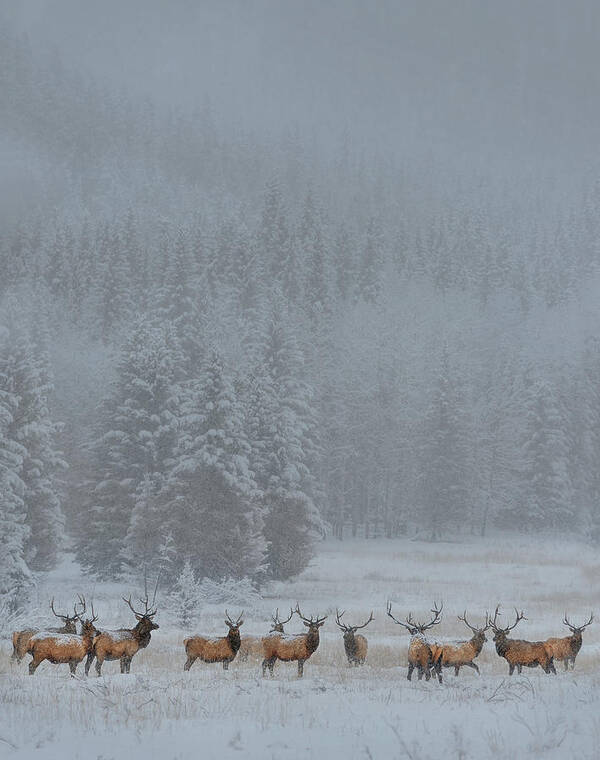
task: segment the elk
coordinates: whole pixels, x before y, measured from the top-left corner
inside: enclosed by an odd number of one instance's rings
[[[319,646],[319,630],[328,616],[307,619],[302,615],[298,603],[294,611],[302,620],[308,631],[302,634],[288,635],[276,631],[263,639],[263,645],[264,657],[262,665],[263,677],[265,677],[267,666],[272,677],[275,663],[278,659],[285,662],[298,661],[298,677],[303,677],[303,668],[305,661],[309,659]]]
[[[411,681],[413,670],[417,669],[419,681],[425,674],[425,679],[429,680],[431,676],[431,669],[434,668],[438,675],[439,682],[442,682],[441,668],[437,667],[437,661],[434,657],[432,649],[425,636],[425,631],[441,622],[441,615],[443,603],[438,610],[436,603],[431,611],[435,615],[430,622],[424,624],[415,622],[412,618],[411,612],[404,623],[393,616],[391,602],[388,602],[387,613],[395,623],[405,627],[411,635],[411,639],[408,651],[408,668],[407,679]],[[440,655],[438,651],[438,660]]]
[[[244,636],[241,640],[240,648],[237,655],[238,660],[245,661],[250,657],[257,658],[263,656],[263,637],[255,636]],[[269,633],[277,632],[284,633],[284,625],[290,621],[295,611],[290,608],[290,615],[286,620],[280,621],[279,616],[278,607],[273,617],[272,615],[272,625]]]
[[[228,669],[229,663],[233,661],[240,648],[241,642],[239,629],[243,622],[243,611],[234,623],[226,610],[225,624],[230,628],[227,636],[215,638],[208,638],[201,636],[195,636],[185,639],[183,643],[188,657],[184,667],[184,671],[189,671],[193,663],[198,659],[208,663],[222,662],[224,671]]]
[[[137,611],[132,607],[131,596],[127,599],[122,597],[123,601],[128,605],[138,622],[134,628],[101,631],[94,639],[92,650],[89,654],[85,666],[85,673],[88,674],[94,658],[96,659],[95,668],[98,676],[102,675],[101,670],[104,661],[120,660],[120,673],[125,674],[130,672],[131,660],[138,651],[148,646],[151,638],[151,632],[160,627],[152,620],[158,609],[151,610],[148,603],[148,594],[145,598],[140,600],[144,607],[144,612]]]
[[[565,670],[568,670],[570,660],[573,669],[575,664],[575,660],[582,645],[582,633],[585,628],[593,622],[593,612],[590,616],[589,621],[578,627],[574,626],[569,622],[565,612],[563,623],[571,630],[572,635],[561,638],[550,638],[545,642],[546,648],[550,650],[554,660],[563,661]]]
[[[441,667],[454,667],[454,675],[458,676],[461,667],[466,666],[473,668],[480,675],[479,667],[473,660],[480,654],[484,644],[488,640],[484,633],[489,627],[489,622],[486,614],[486,625],[482,628],[472,627],[466,619],[466,609],[462,617],[458,615],[458,620],[462,621],[474,633],[469,641],[461,642],[457,644],[431,644],[433,659],[436,664],[436,672],[439,678]]]
[[[41,629],[34,629],[32,628],[13,632],[12,638],[13,650],[11,660],[21,662],[28,650],[29,642],[32,636],[40,632]],[[44,630],[49,633],[76,633],[76,623],[78,619],[77,610],[77,603],[74,604],[74,616],[58,614],[54,608],[54,598],[50,602],[50,607],[54,615],[64,621],[62,627],[50,627]]]
[[[505,628],[499,627],[496,622],[499,611],[499,604],[495,611],[494,618],[488,620],[489,626],[493,629],[495,646],[498,655],[506,659],[509,665],[509,675],[513,674],[515,666],[520,674],[523,666],[530,667],[540,666],[547,673],[556,673],[553,662],[553,656],[550,648],[543,642],[531,642],[524,640],[512,639],[508,638],[508,634],[521,620],[526,619],[523,612],[519,612],[515,607],[516,619],[514,624]]]
[[[50,636],[45,632],[38,633],[31,637],[28,647],[28,651],[32,656],[32,660],[29,665],[29,674],[33,675],[40,663],[46,660],[54,664],[69,664],[71,677],[75,676],[77,666],[92,649],[94,637],[98,632],[94,624],[97,619],[92,604],[91,609],[92,617],[84,621],[78,614],[78,618],[82,624],[81,635],[70,633],[58,633]],[[83,600],[83,609],[80,615],[85,613],[85,600]]]
[[[356,631],[365,627],[373,620],[373,612],[371,611],[369,619],[361,625],[353,626],[347,625],[341,622],[341,618],[345,614],[344,610],[341,614],[336,608],[336,623],[343,633],[343,637],[345,652],[350,666],[356,666],[364,664],[367,654],[368,645],[366,637],[360,634],[356,635]]]

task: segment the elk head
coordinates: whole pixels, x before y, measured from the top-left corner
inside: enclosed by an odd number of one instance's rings
[[[315,633],[318,637],[318,629],[325,623],[323,622],[327,619],[327,615],[321,618],[318,617],[313,620],[312,615],[310,619],[306,617],[301,613],[298,602],[294,611],[302,620],[304,625],[309,629],[308,633],[314,635]]]
[[[55,616],[63,621],[64,625],[64,629],[66,633],[76,633],[76,623],[79,619],[77,611],[77,603],[75,603],[74,608],[74,612],[73,617],[67,614],[63,615],[59,613],[57,613],[54,607],[54,598],[52,598],[50,605],[51,610]],[[83,597],[79,596],[80,604]]]
[[[387,613],[395,623],[401,625],[407,629],[412,636],[423,635],[425,631],[441,622],[441,615],[443,608],[443,604],[442,602],[439,609],[434,601],[434,608],[430,610],[435,616],[427,623],[420,623],[413,620],[411,612],[404,622],[397,620],[392,613],[392,604],[388,600]]]
[[[464,622],[467,627],[472,631],[474,635],[473,638],[477,639],[478,643],[482,644],[486,642],[488,638],[485,636],[485,632],[490,626],[490,622],[486,613],[486,623],[483,628],[479,628],[471,626],[466,618],[466,610],[465,610],[462,617],[461,616],[457,616],[460,621]]]
[[[93,606],[93,602],[91,605],[91,617],[85,618],[84,617],[87,607],[84,596],[78,595],[81,609],[77,614],[77,618],[81,624],[82,628],[81,631],[81,635],[85,637],[92,637],[98,632],[94,624],[98,619],[98,615],[96,615]]]
[[[571,624],[568,620],[566,612],[562,623],[567,626],[575,637],[581,638],[582,634],[586,627],[590,625],[593,621],[593,613],[591,613],[588,621],[582,625],[578,627]]]
[[[145,612],[137,611],[133,608],[130,595],[129,599],[122,598],[129,607],[135,616],[138,622],[137,627],[141,635],[147,635],[153,630],[159,629],[159,625],[154,622],[152,618],[157,614],[157,609],[152,610],[148,603],[148,597],[147,595],[139,601],[145,606]]]
[[[342,623],[341,619],[345,612],[345,611],[340,612],[336,608],[336,623],[340,629],[343,633],[344,640],[349,639],[353,639],[355,634],[357,630],[366,627],[373,619],[373,612],[371,611],[369,619],[361,625],[352,626]]]
[[[497,605],[493,619],[490,619],[486,614],[486,623],[491,628],[494,633],[494,637],[493,638],[494,642],[501,643],[505,641],[510,631],[514,629],[521,620],[526,619],[523,611],[519,612],[515,607],[516,619],[514,624],[505,628],[498,626],[497,621],[497,617],[499,613],[499,605]]]
[[[272,626],[269,633],[275,632],[284,633],[284,629],[283,626],[289,622],[294,614],[294,610],[290,607],[290,614],[287,619],[283,621],[279,619],[279,613],[277,608],[274,616],[272,616]]]

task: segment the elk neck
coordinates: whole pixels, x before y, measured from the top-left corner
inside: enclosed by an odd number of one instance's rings
[[[227,638],[232,650],[235,654],[239,650],[241,642],[239,628],[231,628],[228,633]]]
[[[319,638],[319,632],[318,628],[313,629],[311,627],[306,635],[306,645],[308,652],[313,653],[318,648],[320,639]]]

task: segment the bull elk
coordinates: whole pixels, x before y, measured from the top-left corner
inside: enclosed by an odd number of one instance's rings
[[[184,671],[189,671],[194,662],[198,659],[209,663],[222,662],[224,671],[228,669],[229,665],[235,658],[241,644],[241,639],[239,629],[243,622],[243,611],[236,621],[232,621],[226,609],[226,615],[225,624],[230,628],[226,637],[208,638],[201,636],[195,636],[185,639],[183,643],[188,657],[184,667]]]
[[[151,639],[151,632],[160,627],[152,620],[158,609],[152,610],[148,603],[148,594],[145,598],[140,600],[144,607],[144,612],[137,611],[132,607],[131,597],[122,599],[129,607],[138,622],[132,629],[122,629],[101,631],[94,639],[92,650],[89,654],[85,666],[85,673],[88,674],[94,658],[96,659],[95,668],[98,676],[102,675],[101,670],[104,661],[120,660],[120,672],[124,674],[130,672],[131,661],[136,653],[141,649],[147,647]]]
[[[308,631],[302,634],[288,635],[276,631],[263,639],[263,645],[264,657],[262,665],[263,677],[265,677],[267,666],[272,677],[275,663],[279,660],[286,662],[298,661],[298,677],[303,677],[303,665],[309,659],[319,646],[319,628],[323,626],[327,616],[308,619],[302,615],[298,603],[294,611],[302,620]]]
[[[431,611],[434,615],[433,619],[426,624],[414,622],[411,612],[404,622],[400,621],[393,616],[391,602],[388,602],[387,613],[395,623],[405,627],[409,632],[411,636],[408,652],[408,668],[407,679],[411,680],[415,667],[418,673],[418,680],[421,680],[424,674],[426,680],[430,680],[432,667],[437,672],[440,683],[442,682],[441,669],[437,667],[437,661],[434,657],[433,651],[425,636],[425,631],[440,623],[443,603],[438,610],[436,603]]]
[[[28,651],[32,656],[32,660],[29,665],[29,674],[33,675],[40,663],[46,660],[54,664],[69,664],[71,677],[75,676],[77,666],[89,653],[92,649],[94,637],[98,632],[94,624],[97,620],[92,603],[91,608],[92,617],[83,621],[78,614],[78,618],[82,624],[81,635],[70,633],[58,633],[50,636],[45,632],[38,633],[31,637],[28,647]],[[80,615],[85,613],[85,600],[83,600],[83,609]]]
[[[237,656],[240,661],[246,662],[249,657],[256,658],[263,657],[264,648],[263,647],[263,636],[244,636],[241,640],[241,644]],[[278,607],[272,618],[272,624],[269,633],[284,633],[284,625],[290,621],[295,611],[290,608],[290,614],[288,618],[283,621],[279,619]]]
[[[472,627],[468,622],[465,611],[462,617],[458,615],[458,620],[462,621],[474,633],[470,640],[456,644],[431,644],[433,659],[436,664],[436,672],[439,678],[441,668],[454,667],[454,675],[458,676],[461,666],[471,667],[480,675],[479,666],[473,661],[479,655],[487,638],[484,634],[490,624],[486,615],[486,625],[482,628]]]
[[[343,633],[343,640],[346,655],[350,666],[356,666],[364,664],[367,654],[368,645],[366,637],[361,634],[356,634],[356,631],[365,627],[373,620],[373,612],[371,612],[368,620],[361,625],[353,626],[347,625],[341,622],[341,618],[346,613],[344,611],[340,613],[336,608],[336,623]]]
[[[498,655],[506,659],[509,665],[509,675],[513,674],[515,666],[520,674],[523,666],[530,667],[540,666],[547,673],[556,673],[553,662],[551,648],[546,646],[545,642],[533,642],[508,638],[508,634],[521,620],[526,619],[523,612],[519,612],[515,607],[516,619],[514,624],[503,629],[497,625],[497,617],[499,613],[499,605],[495,611],[494,618],[488,621],[494,633],[494,641],[496,649]]]
[[[550,649],[554,660],[563,661],[565,670],[567,670],[570,661],[573,669],[575,664],[575,660],[582,646],[582,631],[593,622],[593,612],[590,616],[589,621],[578,627],[573,625],[569,622],[565,612],[563,622],[571,631],[572,635],[560,638],[550,638],[545,641],[546,647]]]
[[[13,632],[12,636],[13,650],[11,660],[20,662],[28,651],[29,642],[32,636],[41,632],[41,629],[31,628]],[[67,614],[63,615],[55,611],[53,598],[50,603],[50,607],[54,615],[63,621],[63,625],[59,627],[49,627],[43,630],[49,633],[76,633],[76,624],[78,619],[77,610],[77,603],[75,603],[73,617]],[[81,604],[81,596],[79,598]]]

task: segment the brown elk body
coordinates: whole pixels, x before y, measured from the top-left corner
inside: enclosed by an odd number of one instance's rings
[[[124,674],[130,672],[131,661],[138,651],[148,646],[151,639],[151,632],[160,627],[152,620],[157,610],[151,610],[148,605],[148,596],[141,600],[145,606],[145,612],[136,612],[132,606],[131,599],[123,599],[133,612],[138,622],[132,629],[120,629],[109,631],[102,631],[94,638],[92,651],[88,655],[85,666],[85,673],[88,674],[93,660],[96,659],[95,668],[98,676],[102,675],[101,670],[104,661],[120,660],[120,672]]]
[[[229,629],[227,636],[215,638],[209,638],[202,636],[194,636],[184,640],[184,645],[187,656],[187,660],[183,670],[188,671],[197,659],[210,663],[221,662],[224,670],[228,669],[229,665],[235,658],[240,648],[241,642],[239,628],[243,624],[242,613],[235,622],[231,620],[226,610],[226,617],[225,622]]]
[[[264,637],[260,636],[243,636],[241,639],[241,644],[238,652],[237,659],[244,662],[250,658],[255,659],[264,658],[264,650],[263,641]],[[284,633],[284,625],[290,620],[294,613],[291,609],[290,615],[286,620],[282,621],[279,619],[278,608],[272,618],[272,625],[269,633]]]
[[[341,622],[341,618],[346,612],[339,613],[336,609],[336,623],[343,633],[343,640],[346,655],[350,666],[356,666],[364,664],[367,655],[368,647],[368,643],[366,637],[361,634],[356,634],[356,631],[365,627],[374,619],[372,611],[369,618],[364,624],[356,626],[347,625]]]
[[[505,628],[500,628],[496,623],[499,608],[497,606],[493,620],[488,621],[494,633],[494,641],[497,654],[507,660],[509,667],[509,675],[513,674],[515,667],[520,675],[523,666],[532,668],[539,666],[547,673],[557,673],[554,666],[552,652],[545,642],[533,642],[508,638],[508,634],[524,617],[523,612],[519,613],[516,609],[516,620],[513,625]]]
[[[71,676],[75,675],[77,666],[89,653],[92,649],[94,636],[98,633],[94,624],[97,619],[92,606],[92,618],[82,621],[82,628],[81,635],[70,633],[57,633],[52,635],[47,632],[38,633],[31,637],[27,651],[32,655],[32,660],[29,665],[29,674],[33,675],[40,664],[45,660],[55,664],[69,664]]]
[[[435,654],[425,635],[425,631],[441,622],[442,605],[439,609],[435,605],[433,610],[434,618],[427,624],[416,623],[412,618],[411,612],[404,622],[397,620],[392,614],[391,602],[388,602],[387,613],[395,623],[401,625],[407,629],[411,635],[411,639],[408,651],[408,669],[407,678],[410,682],[414,670],[417,669],[419,681],[425,676],[426,681],[430,679],[432,669],[437,673],[439,682],[442,683],[442,674],[438,662],[441,653],[436,650]]]
[[[313,619],[304,618],[297,604],[295,611],[309,630],[303,634],[288,635],[275,632],[263,639],[263,645],[264,657],[262,665],[263,677],[268,667],[271,677],[273,674],[274,666],[277,660],[288,662],[297,661],[298,677],[302,677],[304,664],[318,648],[320,642],[319,629],[324,623],[326,617]]]
[[[42,631],[42,629],[31,628],[18,631],[12,633],[13,652],[11,658],[13,661],[20,662],[28,651],[29,642],[32,636]],[[43,630],[47,633],[76,633],[77,613],[77,604],[74,605],[74,616],[58,614],[54,608],[54,599],[51,600],[50,607],[55,616],[63,620],[63,625],[59,627],[50,627]]]
[[[468,641],[455,644],[431,644],[433,659],[436,664],[436,671],[439,677],[440,668],[445,668],[454,667],[454,676],[458,676],[461,667],[471,667],[480,675],[479,666],[473,661],[481,652],[484,644],[487,640],[485,632],[489,626],[489,622],[486,622],[485,628],[477,628],[470,625],[467,620],[465,611],[464,615],[457,618],[465,623],[473,632],[472,638]]]
[[[582,646],[582,632],[593,620],[593,614],[591,614],[588,622],[579,627],[574,626],[567,620],[566,613],[563,622],[572,632],[570,636],[558,638],[550,638],[546,640],[545,645],[552,655],[554,660],[563,661],[565,670],[567,670],[570,661],[573,669],[575,664],[575,660]]]

